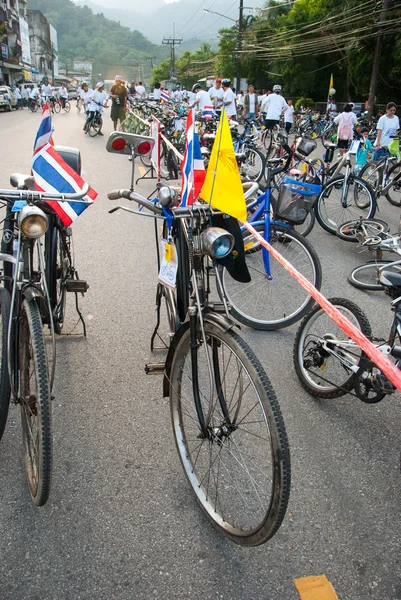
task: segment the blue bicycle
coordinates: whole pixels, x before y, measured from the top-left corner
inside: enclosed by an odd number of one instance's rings
[[[271,260],[269,252],[242,226],[246,261],[252,279],[250,283],[242,283],[233,279],[225,268],[221,268],[219,293],[228,300],[231,314],[240,322],[255,329],[264,330],[274,330],[286,327],[299,320],[312,307],[314,300],[276,260]],[[248,204],[248,220],[266,240],[319,290],[322,279],[321,265],[317,254],[312,245],[294,229],[294,224],[303,222],[321,190],[321,186],[291,179],[284,180],[272,218],[271,201],[271,181],[273,176],[289,166],[285,165],[276,169],[266,168],[267,188],[256,200]]]

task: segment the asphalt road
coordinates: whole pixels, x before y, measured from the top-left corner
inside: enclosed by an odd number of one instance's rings
[[[105,138],[89,139],[82,132],[83,116],[60,114],[54,118],[55,143],[80,147],[86,178],[100,194],[94,205],[73,225],[78,271],[91,287],[81,303],[88,327],[88,336],[59,339],[54,411],[54,480],[48,505],[39,509],[30,504],[22,462],[20,418],[14,405],[0,449],[0,600],[141,600],[149,598],[187,600],[294,600],[298,597],[293,578],[326,574],[341,600],[401,600],[400,501],[401,404],[398,393],[376,405],[367,405],[350,396],[326,402],[314,400],[301,389],[293,369],[292,350],[296,326],[276,333],[262,333],[242,328],[242,334],[256,351],[272,381],[282,408],[291,446],[293,482],[288,514],[278,534],[265,546],[245,550],[223,539],[202,516],[181,469],[171,430],[168,403],[161,395],[162,376],[144,374],[144,365],[150,358],[149,341],[155,320],[154,303],[156,272],[152,221],[123,213],[108,215],[107,190],[129,186],[130,164],[125,158],[106,153]],[[357,302],[367,312],[376,335],[386,335],[391,321],[390,302],[384,294],[359,292],[347,284],[346,273],[369,258],[355,247],[331,236],[316,226],[309,238],[319,253],[323,268],[323,291],[326,296],[345,296]],[[0,115],[1,147],[0,188],[7,187],[11,172],[29,172],[33,142],[40,117],[26,111]],[[378,216],[388,220],[396,231],[400,212],[381,198]],[[150,181],[137,189],[146,194],[152,190]],[[111,132],[111,122],[107,113],[104,133]]]

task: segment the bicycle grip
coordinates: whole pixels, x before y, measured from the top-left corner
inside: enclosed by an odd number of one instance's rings
[[[121,191],[119,190],[113,190],[109,192],[108,192],[107,196],[109,200],[117,200],[121,198],[122,198]]]

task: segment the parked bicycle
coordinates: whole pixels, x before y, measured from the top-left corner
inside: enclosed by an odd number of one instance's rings
[[[390,155],[383,158],[378,162],[371,161],[364,165],[358,176],[368,182],[375,191],[378,200],[383,195],[393,206],[401,207],[401,154],[399,148],[399,139],[398,135],[390,145]]]
[[[145,370],[164,373],[163,395],[169,396],[173,430],[177,448],[185,474],[205,515],[217,529],[235,543],[245,546],[254,546],[264,543],[276,533],[285,515],[289,495],[290,477],[290,459],[287,437],[279,405],[263,368],[252,351],[234,330],[225,298],[220,306],[209,301],[211,271],[216,273],[219,262],[233,253],[234,237],[215,223],[224,224],[230,220],[232,227],[239,227],[235,219],[223,219],[220,213],[203,204],[177,208],[178,196],[171,188],[158,185],[158,198],[151,200],[129,190],[119,190],[108,193],[110,200],[126,199],[140,204],[140,211],[123,205],[108,212],[122,211],[154,217],[156,241],[159,249],[159,218],[163,221],[162,251],[158,258],[159,283],[157,287],[157,323],[152,338],[152,350],[156,339],[160,340],[159,329],[161,302],[166,302],[169,330],[166,361],[148,364]],[[132,156],[150,152],[154,139],[124,133],[112,133],[106,146],[109,151]]]

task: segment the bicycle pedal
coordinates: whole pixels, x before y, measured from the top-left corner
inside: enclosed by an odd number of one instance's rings
[[[160,362],[162,363],[147,363],[145,366],[145,373],[148,374],[164,374],[165,368],[165,362]]]
[[[88,284],[85,280],[71,279],[66,279],[65,283],[65,287],[67,292],[84,293],[88,290],[89,286]]]

